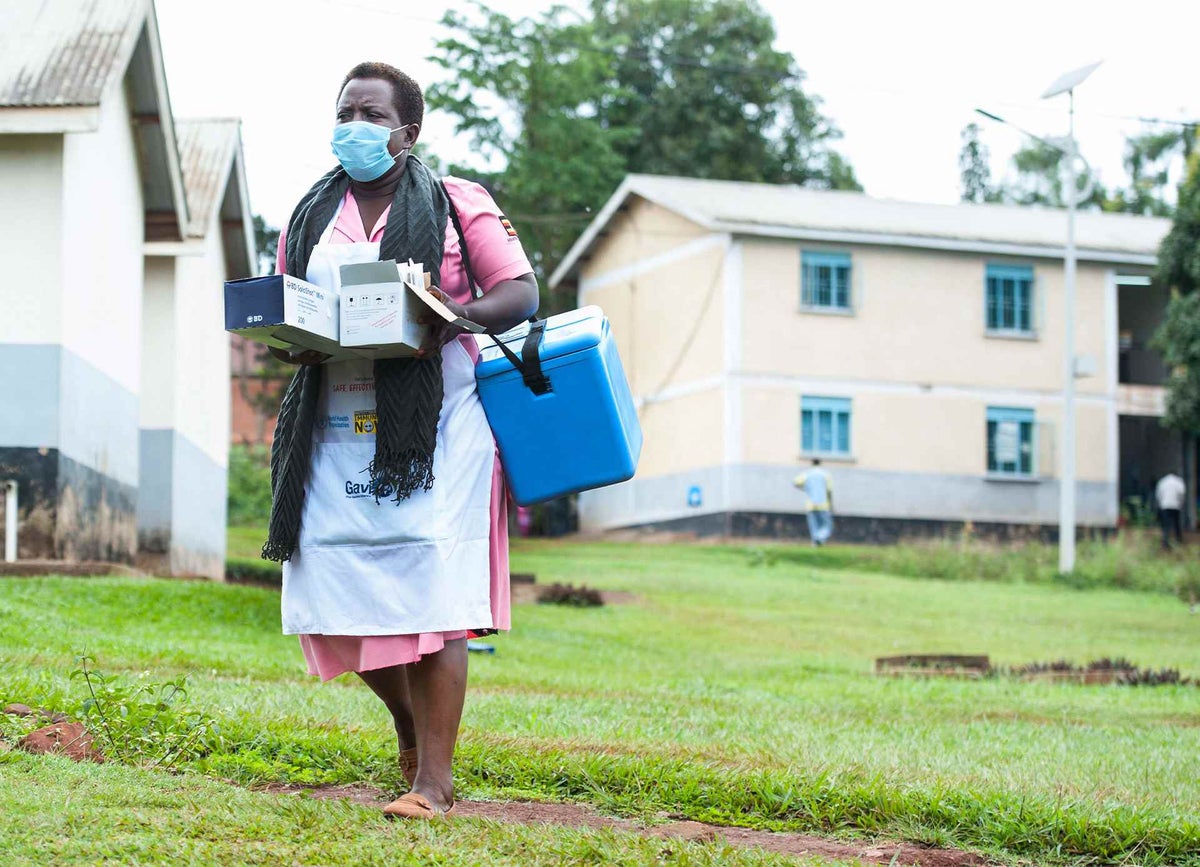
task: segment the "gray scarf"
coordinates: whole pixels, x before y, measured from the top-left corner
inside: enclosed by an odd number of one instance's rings
[[[368,468],[376,501],[392,496],[397,504],[417,490],[430,490],[434,481],[433,466],[437,427],[443,398],[442,364],[440,352],[427,359],[380,359],[374,365],[376,396],[376,452]],[[298,542],[305,487],[310,463],[312,437],[323,371],[320,365],[299,367],[282,400],[272,447],[271,462],[272,504],[268,538],[261,557],[281,562],[289,560]],[[436,178],[420,160],[410,155],[395,194],[381,243],[380,260],[421,261],[435,281],[439,281],[449,204]],[[286,261],[288,274],[305,276],[310,255],[349,187],[349,177],[340,166],[323,176],[301,199],[289,221],[286,240]]]

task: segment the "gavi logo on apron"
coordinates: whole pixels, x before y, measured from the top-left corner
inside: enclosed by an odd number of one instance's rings
[[[377,496],[381,500],[388,498],[394,493],[394,487],[389,484],[378,485],[378,493],[376,489],[376,483],[368,477],[367,481],[359,482],[351,480],[345,480],[345,496],[350,499],[373,498]],[[368,467],[359,472],[364,474],[370,472]]]

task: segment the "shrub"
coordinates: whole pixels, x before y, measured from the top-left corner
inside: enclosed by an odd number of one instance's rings
[[[80,658],[80,667],[71,676],[86,683],[87,696],[78,707],[78,713],[106,758],[126,763],[169,768],[182,761],[190,761],[208,752],[211,742],[219,737],[215,720],[204,712],[184,710],[181,706],[186,696],[186,677],[159,683],[141,680],[133,684],[125,683],[119,676],[107,676],[90,667],[94,660],[85,656]]]
[[[281,564],[272,561],[243,557],[229,557],[226,562],[225,580],[238,583],[280,585],[282,581],[282,571]]]
[[[1058,546],[1039,542],[999,543],[982,540],[965,533],[959,537],[909,541],[887,546],[827,546],[822,548],[778,547],[771,556],[758,549],[745,549],[750,565],[768,565],[777,561],[797,563],[820,568],[853,569],[919,578],[960,581],[1060,583],[1080,590],[1105,587],[1178,594],[1185,602],[1200,601],[1200,564],[1189,558],[1161,554],[1154,534],[1136,530],[1123,532],[1108,540],[1084,540],[1079,544],[1075,569],[1069,576],[1058,573]]]
[[[600,591],[581,584],[577,589],[573,584],[554,583],[540,591],[537,598],[539,603],[564,605],[576,607],[596,607],[603,606],[604,602]]]
[[[230,449],[228,483],[228,522],[234,526],[260,525],[265,526],[269,519],[271,500],[270,477],[270,453],[268,447],[259,445],[235,445]]]

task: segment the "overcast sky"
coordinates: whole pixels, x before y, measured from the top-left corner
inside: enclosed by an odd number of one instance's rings
[[[1195,47],[1200,25],[1198,0],[1090,0],[1008,0],[1001,2],[950,0],[843,0],[821,3],[761,0],[776,22],[779,48],[791,52],[808,75],[806,90],[824,100],[824,110],[845,133],[838,147],[849,159],[869,195],[928,202],[957,202],[960,129],[974,119],[984,124],[995,175],[1002,175],[1021,134],[977,118],[972,108],[981,106],[1038,134],[1060,134],[1066,130],[1066,97],[1043,102],[1037,97],[1060,73],[1099,59],[1105,62],[1077,92],[1077,131],[1082,151],[1109,186],[1124,182],[1121,161],[1124,136],[1146,128],[1130,117],[1193,119],[1200,115],[1200,64]],[[435,23],[445,6],[377,0],[156,0],[173,111],[178,117],[241,116],[252,209],[277,226],[286,220],[297,197],[333,162],[328,143],[337,88],[345,72],[360,60],[385,60],[411,73],[424,87],[443,73],[426,60],[444,31]],[[429,115],[421,139],[441,155],[461,161],[471,156],[445,116]],[[539,0],[493,0],[491,5],[511,15],[534,15],[553,4]]]

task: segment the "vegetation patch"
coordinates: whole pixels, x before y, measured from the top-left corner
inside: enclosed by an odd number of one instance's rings
[[[537,602],[544,604],[562,605],[583,608],[604,606],[605,602],[600,591],[582,584],[578,587],[572,584],[554,583],[539,590],[537,594]]]
[[[1162,552],[1155,533],[1130,529],[1110,541],[1086,540],[1079,543],[1076,569],[1069,576],[1059,572],[1057,546],[1034,542],[1001,545],[972,537],[969,531],[956,538],[906,542],[889,546],[825,546],[818,548],[786,545],[743,548],[748,565],[765,568],[780,563],[869,572],[946,581],[1042,584],[1080,589],[1125,589],[1172,594],[1193,606],[1200,597],[1200,559],[1188,552]]]
[[[745,547],[515,542],[513,568],[565,586],[582,574],[602,593],[635,593],[639,603],[590,609],[517,603],[514,632],[492,638],[496,654],[472,657],[469,695],[455,773],[464,800],[572,802],[641,822],[678,819],[859,840],[887,839],[970,850],[1007,864],[1199,864],[1200,728],[1194,687],[1166,684],[1153,689],[1072,689],[998,676],[975,681],[873,677],[872,660],[938,648],[950,654],[980,651],[1000,669],[1031,659],[1151,660],[1193,679],[1200,670],[1195,617],[1163,594],[1043,583],[920,581],[847,568],[827,569],[780,559],[769,568],[749,565]],[[75,658],[83,647],[111,681],[104,708],[128,706],[135,741],[162,701],[168,735],[140,735],[147,746],[61,782],[58,758],[0,754],[0,805],[13,820],[0,834],[0,854],[32,851],[27,825],[60,842],[81,837],[11,808],[11,786],[44,812],[66,785],[104,794],[127,786],[103,813],[91,813],[89,840],[113,840],[115,856],[82,841],[55,861],[148,860],[165,822],[152,807],[158,779],[179,779],[195,804],[172,814],[194,816],[197,839],[253,840],[261,803],[211,795],[201,775],[255,785],[367,785],[393,794],[401,787],[393,730],[379,701],[350,676],[322,685],[307,677],[296,640],[279,634],[278,594],[271,588],[147,579],[49,577],[0,582],[0,700],[72,713],[106,746],[102,723],[82,711],[92,692]],[[356,833],[331,837],[320,859],[297,841],[310,839],[291,819],[268,813],[297,838],[269,844],[274,860],[367,863],[357,837],[391,852],[370,829],[379,818],[326,803],[303,808],[306,827],[330,829],[326,816],[339,816]],[[496,852],[512,852],[518,839],[546,851],[596,851],[591,860],[613,860],[616,846],[566,829],[553,832],[489,829]],[[476,850],[449,831],[425,842],[444,863]],[[0,738],[11,745],[43,720],[0,714]],[[625,863],[654,863],[659,851],[632,842]],[[693,863],[717,863],[715,842],[687,852]],[[146,836],[128,840],[130,813],[147,816]],[[196,711],[216,721],[187,744]],[[164,695],[162,687],[185,677],[186,696]],[[223,812],[226,801],[248,816],[244,821]],[[151,686],[139,698],[116,693]]]

